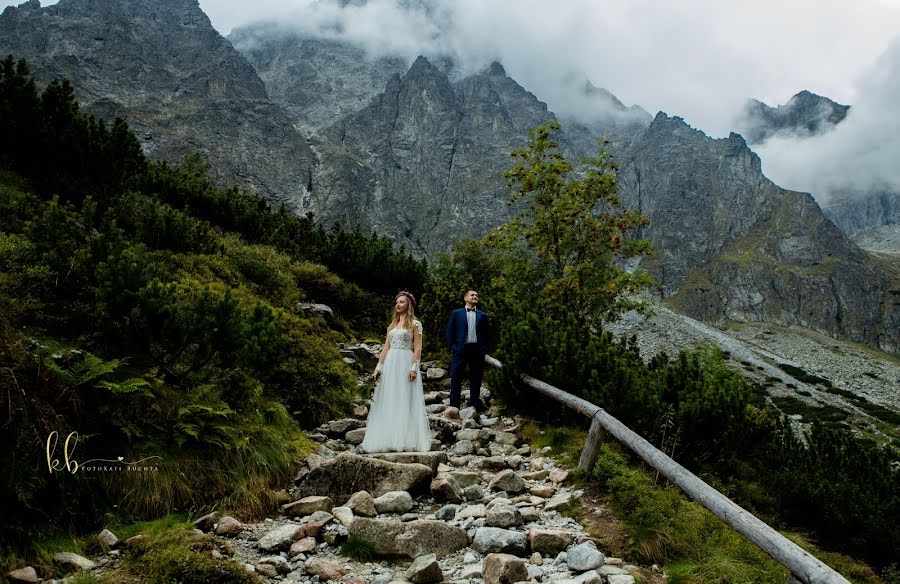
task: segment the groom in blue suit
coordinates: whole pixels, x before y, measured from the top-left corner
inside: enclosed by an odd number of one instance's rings
[[[445,334],[446,344],[452,355],[450,368],[451,384],[449,401],[451,406],[459,408],[461,399],[461,385],[464,366],[468,371],[470,387],[469,406],[473,406],[479,411],[483,411],[485,407],[480,400],[480,388],[482,380],[485,356],[491,348],[491,331],[487,315],[481,311],[477,311],[478,292],[470,288],[464,296],[465,307],[453,311],[448,321]]]

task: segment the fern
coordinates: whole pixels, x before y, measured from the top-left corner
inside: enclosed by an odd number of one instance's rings
[[[191,439],[204,444],[233,451],[243,445],[244,440],[236,424],[235,413],[226,402],[221,399],[218,388],[214,385],[206,384],[193,388],[188,395],[189,402],[178,408],[178,421],[175,426],[178,433],[175,438],[178,445],[182,446]]]
[[[97,383],[96,386],[106,389],[115,394],[135,394],[148,396],[152,396],[152,392],[148,389],[150,385],[145,379],[137,378],[130,378],[120,382],[113,382],[104,380]]]

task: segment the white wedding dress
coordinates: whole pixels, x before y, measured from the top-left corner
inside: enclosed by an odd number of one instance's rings
[[[373,401],[369,415],[364,439],[361,446],[365,452],[425,452],[431,449],[431,433],[425,407],[421,372],[411,382],[407,376],[413,365],[413,334],[404,327],[398,326],[388,332],[389,348],[384,361],[381,375],[374,391]],[[413,324],[422,335],[422,324],[416,319]]]

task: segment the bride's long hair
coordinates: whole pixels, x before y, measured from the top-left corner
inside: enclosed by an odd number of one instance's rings
[[[395,298],[395,305],[397,299],[402,296],[407,299],[407,310],[405,314],[406,319],[404,325],[404,327],[412,333],[414,333],[415,327],[414,323],[415,317],[415,312],[414,308],[415,302],[414,297],[408,291],[400,291]],[[405,313],[399,313],[395,310],[390,324],[388,330],[392,330],[399,325],[401,316]]]

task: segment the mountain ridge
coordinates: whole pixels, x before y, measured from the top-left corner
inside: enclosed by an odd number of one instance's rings
[[[206,154],[220,178],[251,188],[296,213],[312,212],[321,222],[337,221],[379,231],[423,256],[446,250],[455,238],[482,236],[510,217],[502,171],[511,165],[510,151],[524,144],[529,129],[555,116],[545,103],[509,76],[500,62],[491,63],[479,72],[456,81],[426,57],[417,58],[402,74],[384,69],[385,87],[366,99],[379,76],[366,74],[362,80],[352,80],[352,59],[330,59],[339,46],[320,43],[280,43],[281,48],[326,51],[311,62],[334,65],[336,71],[323,71],[313,81],[342,78],[361,91],[350,96],[358,103],[329,117],[327,104],[337,90],[291,104],[287,88],[270,100],[266,84],[251,66],[261,58],[245,59],[210,26],[195,0],[166,0],[162,3],[109,1],[99,13],[84,16],[99,0],[63,0],[60,7],[7,9],[0,18],[0,48],[17,50],[36,62],[37,77],[45,79],[51,71],[72,72],[77,84],[81,62],[95,57],[95,76],[118,93],[102,96],[90,83],[81,96],[90,108],[115,107],[127,115],[150,154],[172,160],[198,148]],[[770,294],[769,288],[805,290],[825,306],[840,306],[810,324],[822,331],[897,351],[900,326],[891,332],[898,308],[889,302],[891,271],[857,249],[836,230],[830,243],[815,234],[824,219],[818,207],[779,188],[762,174],[759,159],[738,133],[716,141],[675,116],[660,112],[645,126],[614,119],[591,125],[568,122],[559,136],[561,151],[574,162],[596,151],[597,140],[605,136],[618,164],[623,203],[648,215],[652,223],[644,232],[660,251],[647,265],[664,286],[663,295],[670,298],[703,269],[722,291],[714,298],[701,298],[704,288],[689,286],[679,298],[689,315],[711,320],[772,318],[791,324],[802,319],[789,298],[772,295],[772,306],[763,312],[741,299],[752,293]],[[729,264],[728,278],[718,265],[752,230],[777,233],[783,248],[759,251],[763,274],[745,264]],[[120,62],[142,47],[140,34],[98,44],[93,35],[120,29],[151,35],[155,27],[171,51],[156,60]],[[246,76],[223,85],[203,72],[216,70],[217,59],[182,62],[182,54],[218,55],[228,69]],[[830,254],[853,259],[858,269],[822,276],[821,272],[846,264],[824,261]],[[784,207],[807,214],[808,225],[775,221]],[[58,38],[63,27],[67,32],[62,58],[35,38]],[[167,67],[183,73],[159,77],[157,85],[139,80]],[[127,65],[136,67],[138,82],[115,83]],[[884,320],[875,323],[865,301],[885,308]],[[291,63],[301,58],[273,50],[265,58]],[[303,87],[303,80],[280,79],[283,88]],[[807,255],[821,264],[816,271],[804,264]],[[308,128],[309,142],[294,127]],[[302,120],[303,111],[320,118]]]

